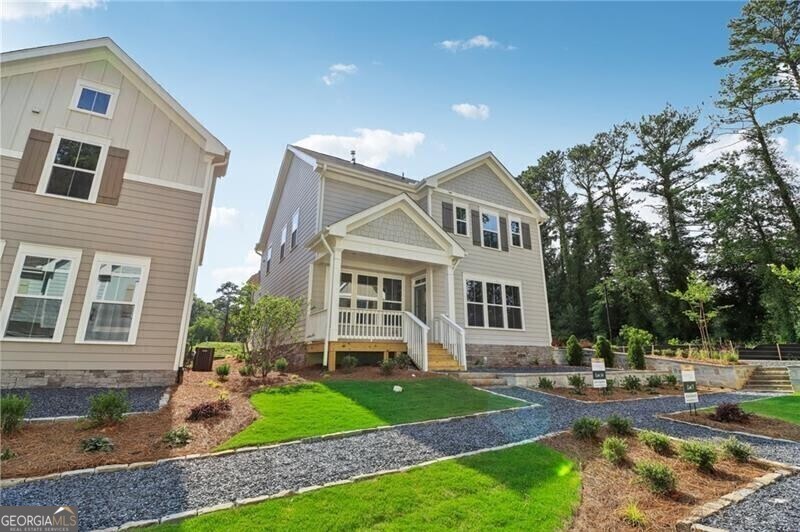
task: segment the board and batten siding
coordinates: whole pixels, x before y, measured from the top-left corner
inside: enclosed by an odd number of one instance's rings
[[[19,163],[17,158],[1,157],[0,165],[0,224],[6,245],[0,263],[0,295],[5,296],[10,274],[20,242],[82,250],[82,257],[68,312],[63,338],[60,343],[29,342],[0,342],[0,359],[3,369],[106,370],[173,370],[186,291],[191,269],[192,252],[202,197],[201,193],[124,180],[118,206],[91,204],[15,190],[12,185]],[[75,340],[94,255],[96,251],[150,257],[151,263],[136,345],[75,344]]]
[[[452,232],[452,235],[466,251],[467,255],[460,262],[454,273],[455,307],[455,320],[466,329],[466,343],[472,344],[546,346],[550,344],[545,283],[542,272],[542,254],[538,223],[533,217],[519,216],[522,222],[530,224],[532,246],[530,250],[510,246],[507,252],[484,248],[473,244],[471,235],[463,236]],[[464,301],[465,273],[492,279],[521,282],[525,330],[467,328]],[[466,203],[471,210],[480,209],[480,201],[458,199],[440,191],[434,191],[432,199],[432,216],[440,226],[442,222],[442,201]],[[434,272],[434,301],[444,303],[444,298],[436,292],[443,289],[436,277],[438,272]],[[508,218],[509,213],[500,211],[500,216]],[[437,316],[442,308],[435,304]],[[498,198],[487,193],[485,197]],[[498,179],[498,185],[505,187]]]
[[[110,139],[112,146],[128,149],[130,153],[125,173],[169,181],[192,187],[204,188],[207,167],[202,146],[188,135],[112,64],[104,59],[56,68],[46,68],[33,72],[4,76],[0,80],[2,99],[0,106],[0,141],[4,150],[22,153],[31,128],[51,132],[59,128]],[[78,79],[96,82],[119,90],[112,118],[105,118],[70,109]]]

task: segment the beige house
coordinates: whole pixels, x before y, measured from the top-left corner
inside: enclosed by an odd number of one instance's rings
[[[337,352],[375,352],[387,358],[392,353],[407,352],[421,370],[453,370],[476,364],[503,366],[533,363],[533,359],[550,360],[551,337],[539,225],[548,217],[492,153],[486,153],[419,181],[299,147],[287,147],[256,251],[262,256],[260,292],[301,298],[305,303],[302,338],[308,360],[335,369]]]
[[[54,386],[134,386],[171,384],[182,361],[193,290],[203,250],[216,179],[226,173],[229,151],[108,37],[3,53],[1,59],[0,182],[0,362],[3,387]]]

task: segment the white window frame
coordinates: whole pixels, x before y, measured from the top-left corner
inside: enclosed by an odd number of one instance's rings
[[[95,253],[80,319],[75,343],[82,344],[127,345],[135,345],[137,340],[139,326],[149,274],[151,261],[150,257],[123,255],[99,251]],[[100,266],[107,263],[120,264],[120,265],[140,267],[142,271],[140,279],[136,287],[134,296],[130,304],[134,304],[134,311],[127,341],[89,340],[85,339],[92,305],[96,300],[95,296],[98,286],[98,275]]]
[[[293,250],[297,247],[297,234],[299,226],[300,209],[298,207],[292,215],[291,224],[290,240],[291,242],[290,248]]]
[[[267,249],[266,258],[266,274],[269,274],[271,269],[272,253],[272,247],[270,244]]]
[[[0,260],[2,257],[5,249],[6,243],[6,242],[4,239],[0,239]]]
[[[40,177],[37,194],[50,197],[85,203],[96,203],[97,197],[102,179],[106,160],[111,142],[108,138],[100,137],[58,128],[55,128],[54,132],[48,153],[45,166]],[[56,194],[48,193],[47,189],[52,171],[55,164],[54,161],[57,149],[62,139],[73,140],[83,143],[87,143],[100,146],[101,150],[88,199],[78,198]]]
[[[523,298],[523,289],[522,282],[518,280],[507,280],[473,274],[464,273],[462,278],[464,327],[472,329],[485,330],[502,330],[512,332],[525,332],[526,328]],[[467,281],[477,281],[482,283],[482,301],[484,325],[482,326],[469,325],[468,320]],[[489,327],[488,314],[488,303],[486,283],[501,284],[502,290],[503,327]],[[509,328],[505,292],[505,286],[514,286],[518,287],[520,295],[520,311],[522,328]]]
[[[280,248],[280,262],[285,258],[286,254],[287,229],[287,225],[283,225],[281,233]]]
[[[347,268],[342,268],[340,274],[351,274],[351,291],[348,293],[342,293],[338,290],[341,283],[341,277],[337,282],[337,293],[336,308],[366,311],[384,311],[383,306],[384,302],[396,303],[398,301],[392,300],[385,300],[383,297],[383,280],[387,278],[401,281],[401,311],[385,310],[385,312],[403,312],[406,308],[406,298],[405,293],[406,287],[405,278],[400,275],[353,269]],[[358,275],[363,275],[378,278],[378,295],[376,299],[366,296],[358,296]],[[357,301],[359,297],[365,300],[377,300],[377,305],[376,309],[361,309],[357,307]],[[351,307],[339,307],[339,298],[349,298]]]
[[[471,223],[469,206],[463,203],[459,203],[453,202],[453,228],[454,234],[461,236],[469,237],[471,233],[470,232],[470,225]],[[465,213],[465,218],[466,232],[461,234],[458,230],[458,222],[457,211],[458,207],[464,209]]]
[[[499,251],[502,251],[502,246],[501,237],[500,216],[498,212],[482,208],[480,208],[479,218],[480,216],[480,227],[481,247],[488,249]],[[497,222],[497,239],[498,247],[485,246],[483,221],[482,219],[484,215],[495,217]],[[494,231],[488,230],[489,233]]]
[[[25,243],[20,243],[0,310],[0,341],[11,342],[61,343],[64,329],[81,260],[82,250],[73,248],[63,248]],[[49,339],[41,338],[5,337],[6,331],[13,303],[19,288],[20,276],[25,258],[29,256],[40,256],[71,260],[72,264],[62,297],[53,337]]]
[[[508,216],[508,233],[510,247],[523,248],[522,231],[522,223],[520,218],[516,216]],[[512,224],[514,222],[518,223],[519,233],[513,233]],[[513,237],[516,234],[519,236],[519,245],[514,244]]]
[[[74,90],[73,95],[69,109],[73,111],[79,112],[106,119],[112,119],[114,113],[119,93],[119,89],[114,87],[83,79],[78,79]],[[84,88],[108,94],[110,97],[109,105],[105,114],[83,109],[78,107],[78,103],[82,92]]]
[[[405,285],[403,277],[392,275],[379,275],[379,295],[380,303],[379,310],[382,310],[390,312],[402,312],[404,309],[404,295]],[[385,299],[384,294],[384,281],[387,279],[392,280],[396,280],[400,282],[400,300]],[[386,303],[395,304],[400,303],[400,311],[387,309],[383,308]]]

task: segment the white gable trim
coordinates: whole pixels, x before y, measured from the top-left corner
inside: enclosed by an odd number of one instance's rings
[[[278,204],[281,199],[293,158],[297,156],[294,150],[286,149],[283,158],[272,194],[267,212],[259,240],[256,244],[255,251],[260,254],[265,250],[268,243],[267,241],[277,212]],[[314,167],[315,165],[304,159],[300,159]]]

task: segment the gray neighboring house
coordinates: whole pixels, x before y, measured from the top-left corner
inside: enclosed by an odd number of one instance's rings
[[[197,270],[201,262],[215,184],[227,169],[230,151],[109,38],[103,38],[7,52],[0,55],[2,100],[0,128],[0,353],[2,387],[71,386],[136,386],[172,384],[181,365]]]
[[[422,370],[458,370],[470,365],[507,366],[551,361],[551,337],[539,225],[548,217],[493,154],[489,152],[418,181],[297,146],[287,146],[256,251],[261,255],[260,293],[301,298],[305,305],[301,338],[307,361],[335,369],[337,354],[375,352],[385,357],[405,351]]]

